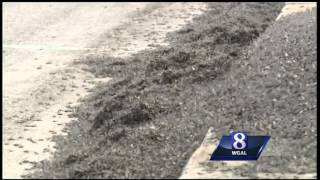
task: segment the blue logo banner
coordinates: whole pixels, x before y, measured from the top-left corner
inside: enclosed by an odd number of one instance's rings
[[[262,152],[265,148],[267,144],[271,137],[269,136],[251,136],[246,134],[248,133],[238,132],[232,132],[231,136],[222,136],[222,137],[219,144],[217,148],[213,153],[210,159],[211,160],[215,161],[216,160],[241,160],[245,161],[250,160],[258,160]]]

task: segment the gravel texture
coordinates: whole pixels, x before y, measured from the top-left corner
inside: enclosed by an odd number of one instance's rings
[[[226,109],[225,113],[217,113],[217,118],[226,117],[233,119],[232,124],[232,128],[249,131],[253,134],[267,134],[271,135],[271,143],[268,145],[266,155],[262,156],[260,160],[242,167],[243,168],[238,170],[253,176],[258,172],[283,173],[294,173],[303,174],[316,172],[317,132],[316,126],[317,96],[316,90],[317,82],[317,31],[316,8],[312,12],[300,13],[283,18],[273,24],[252,46],[246,54],[246,58],[234,63],[231,72],[225,75],[223,81],[216,81],[212,87],[220,94],[223,94],[216,105]],[[218,110],[223,108],[214,108]]]

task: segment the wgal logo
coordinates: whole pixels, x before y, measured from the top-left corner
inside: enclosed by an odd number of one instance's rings
[[[266,146],[271,137],[269,136],[251,136],[244,132],[233,132],[232,130],[231,136],[222,136],[222,137],[218,146],[211,156],[210,160],[257,160]]]

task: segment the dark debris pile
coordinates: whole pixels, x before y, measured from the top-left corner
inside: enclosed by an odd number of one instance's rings
[[[248,131],[253,134],[270,134],[273,140],[269,148],[274,152],[274,156],[262,157],[260,161],[230,171],[241,171],[253,176],[258,172],[315,172],[316,162],[316,17],[315,11],[289,17],[274,23],[275,19],[281,10],[283,3],[208,3],[209,10],[183,29],[168,36],[171,43],[171,47],[141,52],[128,59],[122,59],[110,57],[92,57],[85,61],[88,66],[88,70],[100,77],[110,76],[115,78],[111,83],[100,85],[96,89],[77,110],[76,116],[81,120],[70,125],[72,131],[67,138],[57,137],[56,141],[59,146],[53,162],[43,162],[40,171],[32,175],[33,177],[68,178],[178,178],[189,157],[200,144],[209,127],[214,127],[217,138],[233,129]]]

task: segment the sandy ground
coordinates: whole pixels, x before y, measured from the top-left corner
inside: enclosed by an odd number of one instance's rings
[[[32,172],[31,168],[34,163],[51,157],[56,145],[51,141],[54,134],[64,134],[68,130],[64,128],[65,124],[75,119],[68,116],[73,111],[72,107],[81,101],[81,97],[87,95],[92,87],[100,82],[109,80],[111,78],[95,79],[92,74],[82,71],[80,67],[71,65],[73,61],[78,61],[87,56],[100,56],[105,54],[113,56],[127,56],[140,50],[150,48],[156,45],[165,45],[165,33],[177,30],[206,8],[203,3],[3,3],[3,10],[3,48],[3,55],[4,59],[3,68],[3,98],[4,102],[3,115],[3,162],[4,178],[21,178],[21,175]]]
[[[288,15],[300,12],[302,12],[310,10],[314,7],[315,7],[318,5],[314,2],[287,2],[285,6],[282,10],[278,17],[275,19],[277,20]]]
[[[179,179],[218,179],[223,178],[234,179],[251,178],[239,174],[235,174],[232,172],[228,171],[228,169],[236,168],[246,163],[251,163],[247,161],[222,161],[218,162],[210,161],[209,160],[213,152],[219,144],[220,137],[216,137],[214,131],[215,131],[212,126],[208,131],[202,143],[197,150],[193,153],[183,171]],[[307,11],[317,6],[316,3],[311,3],[295,2],[290,3],[288,2],[283,8],[276,20],[280,20],[282,18],[291,14]],[[301,174],[289,173],[259,173],[256,178],[268,178],[295,179],[316,178],[317,174],[315,173]],[[222,162],[222,166],[217,169],[213,170],[212,172],[208,172],[207,169],[210,165],[210,163],[219,163]],[[265,155],[269,153],[267,146],[265,152],[261,156]]]

